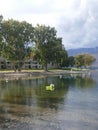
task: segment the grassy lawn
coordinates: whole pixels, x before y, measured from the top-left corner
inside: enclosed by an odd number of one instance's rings
[[[83,71],[88,69],[84,69],[74,68],[69,69],[71,70],[65,69],[50,69],[47,71],[52,72],[59,72],[57,73],[61,72],[74,71]],[[28,72],[26,73],[31,72],[37,72],[41,73],[42,72],[46,72],[42,69],[26,69],[24,70],[24,69],[20,71],[22,72],[26,72],[24,73]],[[0,70],[0,73],[12,73],[16,71],[13,70]],[[17,70],[17,72],[18,72],[18,71]]]
[[[21,70],[21,72],[43,72],[45,70]],[[9,73],[16,72],[14,70],[0,70],[0,73]],[[18,71],[17,70],[17,72],[18,72]]]

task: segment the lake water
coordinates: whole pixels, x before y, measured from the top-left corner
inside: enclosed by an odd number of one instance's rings
[[[91,74],[87,75],[79,75],[73,74],[69,75],[69,74],[65,75],[41,77],[40,78],[36,77],[27,77],[26,79],[18,78],[12,79],[14,80],[4,79],[0,80],[0,130],[98,130],[98,72],[92,72]],[[46,86],[50,84],[51,83],[55,84],[55,89],[52,91],[46,90]]]

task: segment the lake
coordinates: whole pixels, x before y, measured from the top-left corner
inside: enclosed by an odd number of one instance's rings
[[[98,72],[96,71],[86,75],[84,74],[70,74],[54,76],[36,77],[18,78],[17,77],[9,80],[8,78],[0,80],[0,130],[98,130]],[[46,86],[50,85],[51,82],[55,85],[54,90],[46,90]]]

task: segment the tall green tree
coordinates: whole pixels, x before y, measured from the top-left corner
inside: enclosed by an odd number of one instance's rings
[[[84,67],[82,66],[86,67],[90,65],[96,60],[92,55],[88,54],[77,54],[79,55],[75,56],[75,65],[78,67]]]
[[[3,17],[4,16],[0,15],[0,55],[1,57],[2,45],[2,36],[1,32],[2,26],[1,25]]]
[[[89,54],[85,54],[83,55],[84,57],[84,64],[85,68],[86,66],[90,66],[92,63],[96,61],[95,57]]]
[[[67,59],[68,61],[68,56],[67,52],[63,46],[62,48],[58,48],[60,49],[56,51],[55,56],[56,54],[55,61],[57,62],[55,62],[58,66],[58,67],[62,68],[60,67],[65,67],[66,65]]]
[[[20,22],[12,19],[5,21],[2,22],[2,28],[1,32],[2,30],[3,44],[3,54],[2,52],[3,57],[9,60],[13,63],[14,67],[14,68],[18,68],[18,70],[21,70],[21,67],[24,60],[30,49],[29,45],[31,44],[33,37],[33,30],[34,30],[31,24],[28,23],[24,21]]]
[[[69,56],[68,59],[68,66],[73,67],[75,64],[74,56]]]
[[[32,59],[40,62],[41,57],[40,56],[40,52],[37,48],[33,47],[34,48],[31,48],[30,58]]]
[[[38,50],[39,50],[40,56],[40,60],[46,71],[48,70],[47,65],[49,63],[55,61],[56,56],[56,52],[60,49],[57,48],[60,48],[62,46],[62,42],[61,38],[58,38],[56,34],[57,33],[55,29],[56,28],[52,28],[49,26],[41,25],[37,25],[35,28],[34,35],[35,45]]]
[[[84,58],[82,54],[78,54],[80,55],[75,56],[75,63],[76,67],[80,67],[84,66]]]

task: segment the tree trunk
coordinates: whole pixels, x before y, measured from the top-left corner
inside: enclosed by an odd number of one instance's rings
[[[21,72],[21,68],[22,64],[21,65],[21,60],[19,60],[18,67],[18,72]]]
[[[45,71],[48,72],[47,62],[45,65]]]

